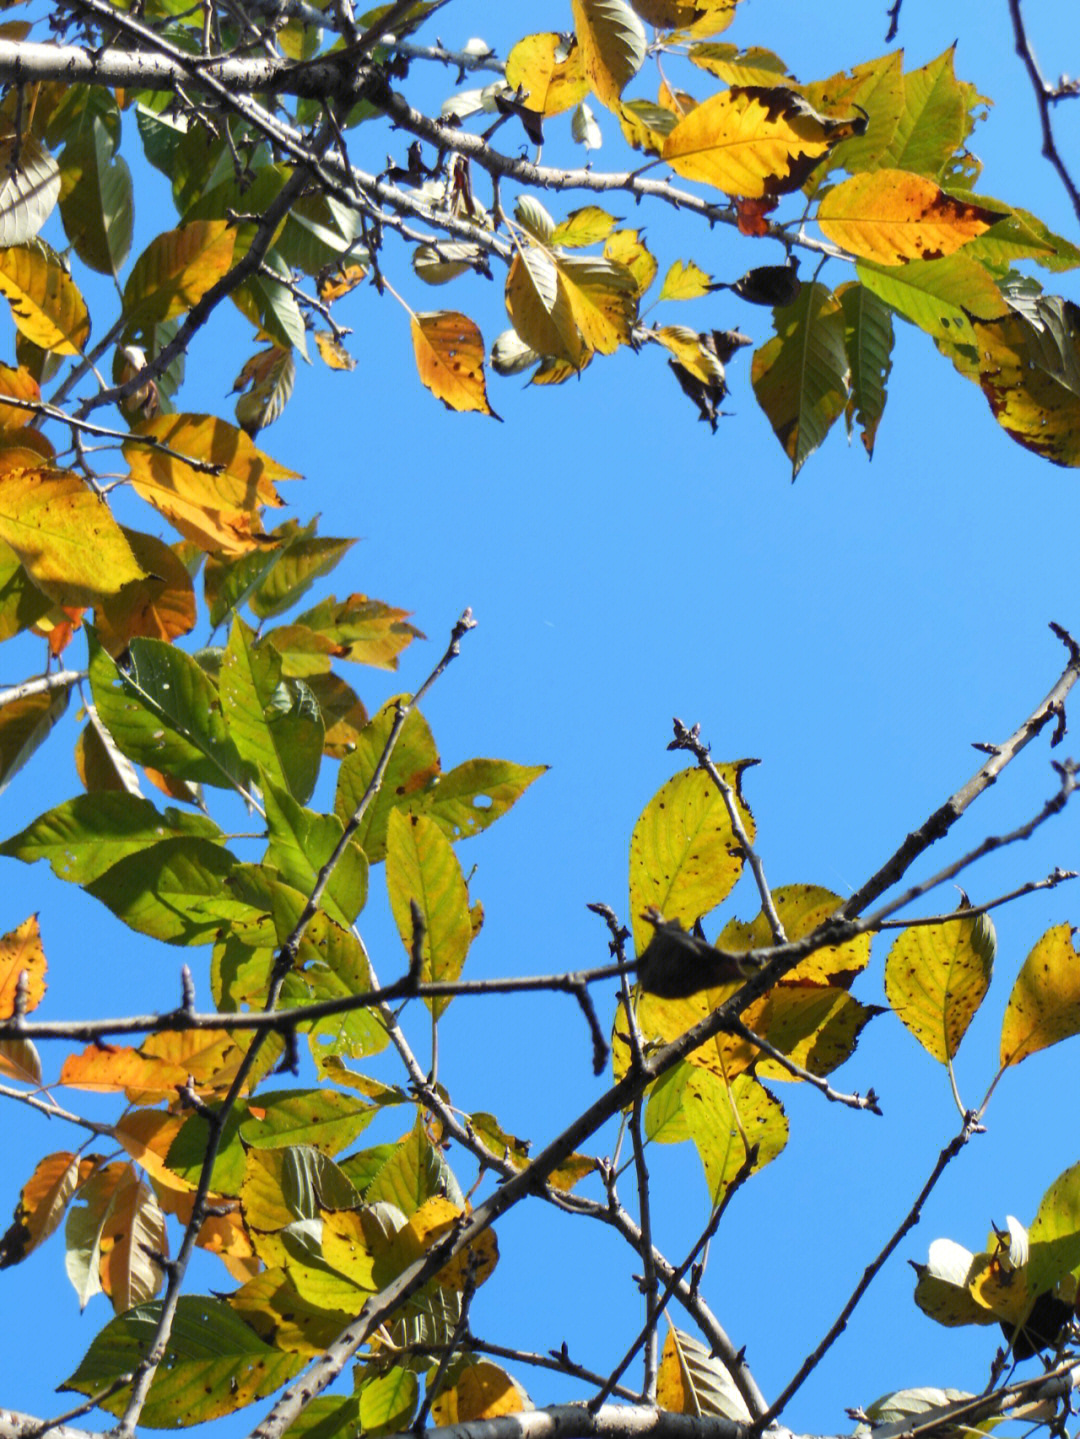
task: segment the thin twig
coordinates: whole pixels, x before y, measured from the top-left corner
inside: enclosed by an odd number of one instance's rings
[[[730,1031],[753,1045],[796,1078],[810,1084],[821,1092],[828,1100],[859,1110],[866,1110],[879,1116],[881,1112],[875,1091],[871,1088],[864,1097],[856,1093],[850,1095],[833,1090],[825,1079],[794,1062],[790,1057],[774,1047],[768,1040],[754,1032],[740,1020],[733,1020]]]
[[[1077,88],[1056,90],[1048,85],[1042,75],[1026,32],[1021,9],[1021,0],[1008,0],[1017,51],[1028,73],[1036,98],[1042,134],[1042,153],[1056,171],[1068,195],[1076,216],[1080,220],[1080,192],[1057,148],[1050,112],[1053,103],[1069,95],[1077,95]]]

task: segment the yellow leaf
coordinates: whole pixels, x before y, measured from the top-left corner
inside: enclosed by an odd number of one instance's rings
[[[711,281],[711,277],[692,261],[686,262],[680,260],[674,262],[665,277],[658,300],[673,299],[685,300],[698,298],[708,293]]]
[[[506,62],[506,82],[513,88],[525,92],[523,104],[544,117],[555,115],[573,107],[589,92],[590,84],[584,70],[582,46],[575,44],[567,45],[563,35],[549,32],[527,35],[511,49]]]
[[[711,1415],[748,1424],[752,1417],[744,1399],[736,1387],[726,1367],[698,1340],[671,1325],[663,1350],[657,1378],[656,1403],[665,1411],[689,1415],[698,1418]]]
[[[567,295],[576,325],[589,350],[611,355],[621,344],[628,344],[637,314],[638,283],[629,268],[608,258],[569,256],[557,260],[559,277]]]
[[[586,206],[572,212],[555,227],[550,237],[550,244],[570,248],[586,246],[605,240],[617,222],[613,217],[598,206]]]
[[[540,246],[526,245],[519,249],[512,263],[506,285],[506,306],[515,331],[523,342],[538,354],[566,361],[575,369],[580,369],[588,356],[588,351],[577,325],[566,288],[561,282],[559,270],[552,256]]]
[[[448,409],[494,415],[487,398],[483,369],[484,347],[482,336],[473,321],[459,312],[445,311],[412,315],[411,329],[416,360],[421,381]]]
[[[656,328],[652,333],[656,340],[673,354],[680,365],[707,386],[723,386],[725,382],[724,368],[715,350],[706,342],[706,338],[689,327],[676,325]]]
[[[877,1006],[864,1006],[839,986],[781,983],[745,1011],[743,1018],[749,1028],[763,1037],[795,1063],[816,1076],[826,1076],[852,1056],[862,1029],[881,1009]],[[754,1072],[762,1078],[789,1082],[797,1077],[778,1062],[763,1056]]]
[[[155,536],[124,528],[122,532],[137,562],[145,572],[144,577],[125,585],[118,593],[99,602],[95,611],[96,630],[103,645],[113,657],[120,654],[133,637],[142,636],[170,640],[188,633],[194,628],[196,616],[194,591],[188,571],[171,548]]]
[[[24,367],[14,368],[0,364],[0,394],[23,400],[40,401],[41,397],[40,388],[37,382]],[[15,406],[6,406],[0,403],[0,430],[21,430],[35,418],[32,412]]]
[[[642,295],[650,286],[657,272],[658,266],[657,261],[640,238],[638,230],[616,230],[608,237],[604,246],[604,258],[616,262],[629,270],[634,279],[638,296]]]
[[[625,86],[641,68],[647,52],[647,39],[641,21],[625,0],[571,0],[575,32],[582,51],[584,69],[594,94],[607,106],[614,109]]]
[[[861,935],[840,945],[827,945],[815,951],[786,974],[781,983],[789,985],[840,985],[847,988],[870,961],[871,939],[869,935]],[[797,940],[810,934],[839,909],[843,902],[840,896],[822,887],[808,884],[793,884],[773,889],[774,905],[788,939]],[[717,939],[716,946],[723,950],[739,952],[772,944],[772,933],[766,916],[760,912],[751,923],[730,920]]]
[[[232,265],[238,232],[235,226],[224,220],[196,220],[156,237],[134,264],[124,290],[124,311],[128,331],[143,329],[183,313],[193,307],[211,287],[228,272]]]
[[[195,1186],[168,1167],[165,1161],[171,1147],[185,1122],[186,1114],[173,1114],[161,1109],[141,1108],[129,1112],[120,1119],[114,1129],[114,1137],[129,1155],[139,1164],[161,1189],[184,1193],[192,1191]],[[171,1213],[175,1210],[176,1201],[174,1197],[167,1202]]]
[[[734,87],[709,98],[678,122],[663,144],[663,158],[680,176],[712,185],[730,195],[751,198],[783,194],[798,188],[829,147],[852,131],[842,122],[824,119],[790,88],[780,87]]]
[[[686,929],[718,905],[732,889],[742,871],[743,861],[723,797],[704,771],[696,768],[682,771],[667,781],[650,801],[636,823],[630,843],[630,905],[635,947],[641,954],[652,936],[652,928],[640,915],[648,907],[659,909],[667,920],[678,920]],[[741,798],[741,775],[749,760],[716,766],[735,793],[737,810],[748,839],[752,841],[755,830],[753,816]]]
[[[1001,218],[998,212],[948,197],[933,180],[901,170],[880,170],[855,176],[837,186],[822,199],[817,212],[818,224],[829,239],[856,255],[887,265],[899,265],[910,259],[934,260],[953,253],[968,241],[985,232]]]
[[[130,439],[122,448],[137,492],[170,520],[180,532],[203,548],[236,555],[267,544],[257,512],[262,505],[281,506],[274,482],[297,477],[264,454],[240,429],[212,416],[181,414],[154,417],[134,427],[133,436],[149,436],[177,453],[166,454]],[[222,470],[216,474],[184,462],[182,456]]]
[[[10,302],[14,322],[21,335],[41,349],[60,355],[72,355],[81,352],[90,334],[89,314],[82,296],[59,260],[49,251],[37,244],[27,244],[0,250],[0,291]]]
[[[708,36],[718,34],[727,29],[734,19],[738,0],[632,0],[635,11],[648,23],[660,29],[688,30],[693,36]]]
[[[37,1048],[28,1040],[9,1039],[0,1041],[0,1074],[23,1083],[40,1086],[44,1077]]]
[[[901,932],[890,950],[885,966],[885,989],[891,1008],[932,1056],[944,1064],[953,1057],[990,984],[996,941],[993,926],[987,915],[948,921],[942,924],[913,926]]]
[[[467,1213],[444,1197],[436,1196],[425,1201],[395,1235],[390,1248],[389,1261],[395,1273],[399,1273],[436,1246],[443,1238],[464,1220]],[[439,1287],[461,1292],[467,1287],[479,1286],[491,1275],[498,1258],[498,1248],[494,1231],[488,1228],[456,1255],[436,1274],[433,1282]]]
[[[25,468],[0,474],[0,537],[15,551],[34,583],[59,605],[87,606],[104,597],[117,594],[125,584],[147,578],[106,504],[93,495],[78,475],[67,471]]]
[[[1002,1026],[1000,1061],[1002,1068],[1018,1064],[1026,1057],[1080,1032],[1080,957],[1073,946],[1070,926],[1062,924],[1047,931],[1031,950],[1018,975],[1008,1002]]]
[[[0,937],[0,1018],[10,1018],[15,1012],[15,1001],[21,975],[25,975],[25,986],[23,994],[23,1014],[28,1013],[37,1007],[44,995],[47,965],[36,915],[32,915],[15,929]]]
[[[388,816],[386,866],[386,881],[393,914],[406,951],[411,953],[413,942],[412,902],[419,906],[425,931],[421,953],[422,977],[426,980],[456,980],[460,975],[472,938],[467,885],[450,839],[433,819],[419,814],[406,815],[403,810],[394,807]],[[439,997],[426,1001],[437,1018],[450,1004],[450,997]]]
[[[355,369],[356,363],[340,341],[330,331],[318,330],[313,334],[320,357],[329,368],[341,371],[350,371]]]
[[[464,1364],[451,1370],[449,1382],[442,1388],[433,1403],[431,1411],[434,1422],[439,1425],[462,1424],[480,1420],[494,1419],[502,1415],[522,1412],[527,1406],[525,1395],[515,1380],[499,1366],[487,1360],[467,1360]]]

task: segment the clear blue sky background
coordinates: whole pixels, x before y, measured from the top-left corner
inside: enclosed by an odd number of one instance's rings
[[[321,511],[323,532],[363,537],[333,580],[339,596],[356,589],[410,609],[431,641],[406,653],[399,677],[363,671],[354,678],[368,706],[423,679],[465,604],[480,623],[425,708],[447,766],[479,754],[553,766],[505,821],[459,851],[488,914],[467,971],[475,977],[560,970],[605,962],[606,934],[584,905],[603,899],[625,915],[629,833],[644,803],[677,766],[666,752],[672,714],[700,723],[718,758],[760,757],[745,783],[770,881],[821,883],[846,896],[979,764],[971,741],[1003,739],[1038,702],[1064,663],[1048,620],[1080,631],[1076,570],[1077,476],[1026,454],[997,427],[980,392],[957,377],[926,337],[899,324],[890,395],[873,463],[837,429],[796,482],[749,388],[749,351],[730,363],[730,414],[715,437],[699,422],[656,351],[598,359],[579,381],[541,391],[491,376],[491,399],[506,423],[449,414],[418,385],[404,312],[367,286],[340,306],[358,364],[351,376],[303,366],[286,416],[262,436],[263,447],[307,476],[286,495],[301,520]],[[842,1109],[795,1085],[776,1086],[792,1121],[789,1149],[738,1196],[713,1246],[703,1291],[770,1395],[786,1383],[900,1218],[959,1122],[944,1075],[888,1013],[873,1022],[837,1084],[881,1095],[884,1119]],[[958,1160],[832,1353],[784,1417],[794,1429],[843,1430],[845,1409],[907,1384],[983,1385],[997,1331],[941,1331],[913,1307],[909,1267],[939,1234],[981,1248],[991,1220],[1031,1219],[1044,1188],[1077,1157],[1076,1041],[1011,1073],[990,1107],[987,1130]],[[501,1267],[474,1307],[474,1328],[489,1338],[545,1351],[567,1341],[573,1357],[604,1372],[621,1354],[642,1319],[631,1258],[603,1229],[528,1205],[500,1227]],[[440,1075],[461,1109],[492,1108],[507,1129],[543,1142],[600,1092],[576,1007],[530,999],[456,1002],[442,1026]],[[39,909],[52,982],[42,1014],[57,1018],[172,1006],[182,960],[194,964],[205,998],[205,957],[144,942],[45,869],[6,862],[0,882],[0,931]],[[905,0],[899,37],[915,67],[958,40],[956,70],[995,102],[971,145],[984,162],[983,191],[1029,208],[1076,241],[1076,219],[1040,150],[1034,100],[1013,48],[1006,7]],[[72,1372],[109,1311],[100,1297],[80,1320],[57,1238],[1,1279],[0,1403],[51,1416],[69,1404],[51,1386]],[[746,0],[725,40],[775,47],[800,79],[813,80],[882,53],[885,3],[845,0],[812,10],[785,0]],[[999,1021],[1016,970],[1039,934],[1080,914],[1080,892],[1062,888],[999,913],[997,977],[957,1063],[964,1100],[977,1104],[996,1064]],[[720,279],[782,258],[779,247],[615,199],[608,207],[645,229],[662,266],[690,257]],[[1032,747],[917,872],[922,876],[988,834],[1025,820],[1055,788],[1045,741]],[[708,1216],[705,1190],[694,1153],[668,1147],[652,1155],[659,1247],[680,1258]],[[454,0],[433,28],[452,46],[480,34],[503,55],[524,32],[570,27],[562,2],[496,6]],[[980,900],[1079,860],[1074,811],[970,875],[965,887]],[[2,797],[4,834],[76,791],[72,719]],[[217,409],[251,346],[239,321],[226,317],[198,338],[188,362],[187,409]],[[80,1138],[10,1103],[3,1108],[0,1210],[9,1213],[37,1158]],[[416,310],[459,306],[476,317],[489,343],[505,323],[500,286],[468,278],[438,292],[421,286],[391,238],[384,267]],[[1071,0],[1028,4],[1036,48],[1049,75],[1080,66]],[[723,292],[693,306],[666,306],[669,321],[742,328],[762,343],[770,317]],[[394,976],[405,959],[377,881],[363,931],[381,977]],[[173,219],[161,181],[135,170],[152,188],[139,194],[136,250]],[[373,125],[350,137],[356,161],[372,171],[407,141]],[[34,671],[40,650],[8,645],[0,677],[5,684]],[[626,168],[615,125],[596,108],[606,136],[595,167]],[[1061,108],[1061,143],[1080,171],[1080,117]],[[522,1371],[535,1403],[582,1392]],[[880,1004],[886,942],[855,992]],[[750,918],[759,906],[744,880],[723,912]],[[563,121],[550,124],[546,161],[571,157]],[[437,103],[454,79],[442,71],[423,82]],[[557,219],[589,197],[548,197]],[[197,1282],[227,1288],[223,1271],[205,1263]],[[1075,275],[1046,285],[1080,301]],[[821,278],[836,285],[850,276],[834,264]],[[260,1405],[228,1428],[254,1424]]]

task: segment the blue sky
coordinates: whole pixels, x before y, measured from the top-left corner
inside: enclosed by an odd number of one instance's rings
[[[607,935],[584,905],[602,899],[625,915],[628,838],[639,811],[677,765],[666,751],[672,714],[700,724],[718,759],[760,758],[745,783],[771,883],[815,882],[846,896],[979,764],[970,743],[1008,735],[1061,673],[1064,652],[1046,626],[1053,619],[1080,633],[1075,567],[1076,477],[1019,449],[925,337],[899,322],[890,395],[872,464],[836,430],[796,481],[749,388],[749,351],[730,362],[730,415],[711,436],[653,351],[597,360],[578,381],[542,390],[490,376],[490,399],[506,423],[448,413],[418,385],[404,312],[367,286],[340,306],[358,368],[349,376],[301,366],[291,406],[260,443],[307,478],[285,490],[295,515],[361,540],[333,578],[339,597],[355,589],[408,608],[431,641],[406,652],[399,675],[350,675],[369,707],[422,681],[465,604],[479,623],[425,708],[447,767],[477,754],[552,765],[507,819],[459,851],[487,917],[467,974],[527,974],[604,963]],[[905,1211],[958,1121],[944,1074],[887,1013],[872,1023],[836,1084],[880,1093],[885,1117],[851,1113],[793,1085],[776,1086],[793,1125],[789,1149],[738,1196],[713,1245],[703,1291],[770,1395],[784,1385]],[[843,1429],[845,1409],[907,1384],[983,1385],[995,1343],[992,1331],[938,1330],[913,1307],[908,1266],[938,1234],[981,1248],[991,1220],[1031,1219],[1044,1188],[1076,1158],[1075,1043],[1027,1061],[1002,1084],[980,1135],[954,1165],[836,1348],[784,1417],[793,1428]],[[502,1223],[500,1271],[476,1301],[474,1327],[489,1338],[545,1351],[567,1342],[576,1360],[605,1371],[641,1323],[629,1254],[596,1227],[525,1206]],[[541,1143],[600,1093],[576,1007],[533,999],[457,1001],[444,1020],[439,1071],[459,1108],[491,1108],[506,1128]],[[913,67],[958,39],[956,70],[995,102],[973,139],[986,193],[1026,207],[1076,241],[1077,221],[1040,149],[1034,102],[1012,44],[1005,8],[905,1],[899,38]],[[205,997],[205,955],[152,947],[43,869],[4,862],[0,930],[39,910],[52,981],[43,1014],[58,1018],[174,1005],[181,961],[192,962]],[[0,1280],[7,1322],[0,1400],[45,1416],[68,1406],[50,1388],[73,1370],[108,1312],[99,1297],[80,1320],[57,1238]],[[776,48],[800,80],[818,79],[884,51],[885,5],[840,0],[814,18],[788,0],[745,0],[725,41]],[[1080,892],[1064,887],[999,912],[997,977],[957,1062],[962,1094],[976,1104],[993,1072],[1001,1013],[1019,963],[1047,926],[1077,919]],[[691,257],[720,279],[781,258],[780,247],[654,211],[610,204],[647,233],[662,265]],[[1045,742],[1031,747],[915,874],[923,876],[985,836],[1025,820],[1055,788]],[[708,1203],[695,1156],[670,1146],[652,1155],[659,1247],[678,1258],[706,1220]],[[1077,815],[1070,811],[1025,844],[972,870],[965,887],[978,900],[1077,862]],[[526,31],[569,27],[568,4],[488,6],[453,0],[434,27],[450,46],[479,34],[503,54]],[[252,345],[229,315],[197,339],[189,361],[185,407],[230,413],[225,394]],[[3,796],[4,834],[75,791],[71,720]],[[461,305],[490,340],[505,323],[500,287],[469,278],[432,292],[413,278],[404,249],[390,240],[383,265],[416,310]],[[8,1103],[0,1207],[8,1213],[38,1157],[77,1138]],[[1030,5],[1034,41],[1048,75],[1078,67],[1072,4]],[[663,318],[768,336],[769,314],[723,292]],[[381,977],[393,977],[405,959],[377,881],[362,930]],[[145,177],[135,250],[173,220],[159,180]],[[352,137],[356,161],[374,170],[404,138],[372,126]],[[0,679],[11,683],[39,666],[38,649],[9,645]],[[884,938],[855,993],[881,1004]],[[758,909],[746,880],[707,930]],[[597,107],[606,138],[593,166],[625,168],[625,151]],[[521,1372],[535,1403],[572,1396],[567,1387]],[[1062,149],[1080,164],[1080,124],[1061,107]],[[562,121],[551,123],[545,160],[573,159]],[[454,78],[440,71],[421,92],[438,102]],[[547,197],[557,219],[588,197]],[[223,1271],[204,1265],[198,1282],[225,1288]],[[1080,301],[1074,275],[1046,285]],[[836,285],[851,276],[832,264],[821,278]]]

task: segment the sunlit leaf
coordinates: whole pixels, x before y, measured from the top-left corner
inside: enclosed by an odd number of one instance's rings
[[[155,536],[124,528],[122,532],[136,563],[146,572],[142,578],[125,584],[116,595],[103,597],[95,607],[95,625],[102,644],[113,655],[119,654],[137,635],[169,641],[190,632],[195,626],[196,608],[193,586],[188,572],[172,548]]]
[[[213,285],[225,275],[232,265],[238,232],[234,224],[224,220],[197,220],[158,235],[143,252],[133,266],[124,288],[124,311],[129,333],[177,316],[192,308]]]
[[[488,402],[483,371],[484,345],[479,328],[466,316],[454,310],[412,315],[411,328],[416,361],[421,381],[451,410],[494,414]]]
[[[0,793],[4,790],[12,779],[27,762],[67,709],[70,691],[65,688],[51,692],[34,694],[12,701],[0,708]]]
[[[84,606],[118,593],[124,585],[147,578],[125,536],[106,506],[74,472],[42,468],[19,468],[0,474],[0,537],[15,551],[33,582],[59,605]]]
[[[19,1262],[48,1238],[62,1223],[69,1204],[81,1185],[85,1184],[102,1159],[97,1155],[79,1156],[68,1152],[52,1153],[39,1161],[30,1178],[21,1189],[12,1224],[0,1240],[0,1270]]]
[[[163,1364],[159,1367],[140,1421],[149,1427],[175,1427],[204,1421],[230,1413],[271,1393],[303,1368],[307,1358],[271,1348],[221,1300],[181,1295]],[[112,1320],[93,1342],[75,1373],[60,1387],[86,1394],[98,1394],[135,1370],[153,1337],[160,1313],[160,1303],[141,1305]],[[129,1385],[100,1403],[112,1414],[122,1414],[129,1397]]]
[[[552,116],[574,107],[589,92],[590,82],[584,68],[584,52],[580,45],[568,46],[563,35],[547,32],[528,35],[514,45],[506,58],[506,81],[510,87],[524,92],[523,104],[543,116]]]
[[[434,820],[418,814],[407,815],[400,809],[393,809],[388,818],[386,864],[387,888],[395,920],[407,953],[412,954],[414,939],[411,903],[418,905],[424,928],[421,956],[422,980],[453,980],[459,978],[472,937],[468,891],[461,868],[449,839]],[[427,1000],[434,1017],[442,1014],[451,1002],[448,997]]]
[[[1068,925],[1062,924],[1048,930],[1038,941],[1025,960],[1010,995],[1002,1025],[1000,1060],[1002,1067],[1016,1065],[1029,1056],[1080,1032],[1080,961],[1072,942],[1072,931]]]
[[[452,1367],[432,1406],[432,1419],[439,1425],[455,1424],[495,1419],[502,1415],[518,1413],[528,1407],[526,1397],[520,1385],[503,1368],[488,1360],[468,1359]]]
[[[582,52],[582,65],[594,94],[609,108],[614,107],[622,91],[644,63],[647,47],[646,34],[640,20],[625,0],[571,0],[575,34]]]
[[[885,984],[888,1001],[898,1017],[932,1056],[944,1064],[952,1059],[989,986],[996,947],[996,934],[988,915],[947,921],[939,925],[914,925],[900,932],[886,959]]]
[[[45,975],[47,967],[37,916],[32,914],[16,928],[0,936],[0,1018],[10,1018],[15,1012],[17,995],[19,995],[23,1014],[29,1013],[39,1005],[46,989]]]
[[[51,154],[31,132],[5,136],[0,141],[0,240],[0,247],[19,245],[35,237],[42,228],[59,199],[61,186],[59,169]]]
[[[886,170],[852,176],[825,195],[818,207],[817,220],[825,235],[839,246],[859,256],[887,265],[900,265],[911,259],[934,260],[951,254],[972,239],[986,232],[999,218],[997,212],[972,203],[955,200],[941,190],[932,180],[901,170]]]
[[[648,804],[635,825],[630,846],[630,916],[636,950],[642,953],[652,935],[652,928],[641,916],[646,907],[658,908],[667,920],[679,920],[686,929],[717,906],[735,885],[744,864],[723,797],[703,769],[687,769],[666,782]],[[748,839],[752,841],[755,832],[753,816],[741,797],[741,779],[747,760],[717,767],[735,793],[737,810]]]
[[[282,659],[270,642],[256,643],[254,633],[239,617],[234,617],[219,676],[219,692],[223,717],[238,752],[257,776],[260,769],[302,803],[314,789],[322,754],[324,725],[313,694],[301,681],[282,679]]]
[[[26,339],[42,349],[60,355],[74,355],[82,350],[90,334],[90,321],[85,301],[64,267],[53,253],[37,242],[0,250],[0,293],[9,301],[15,326]]]

